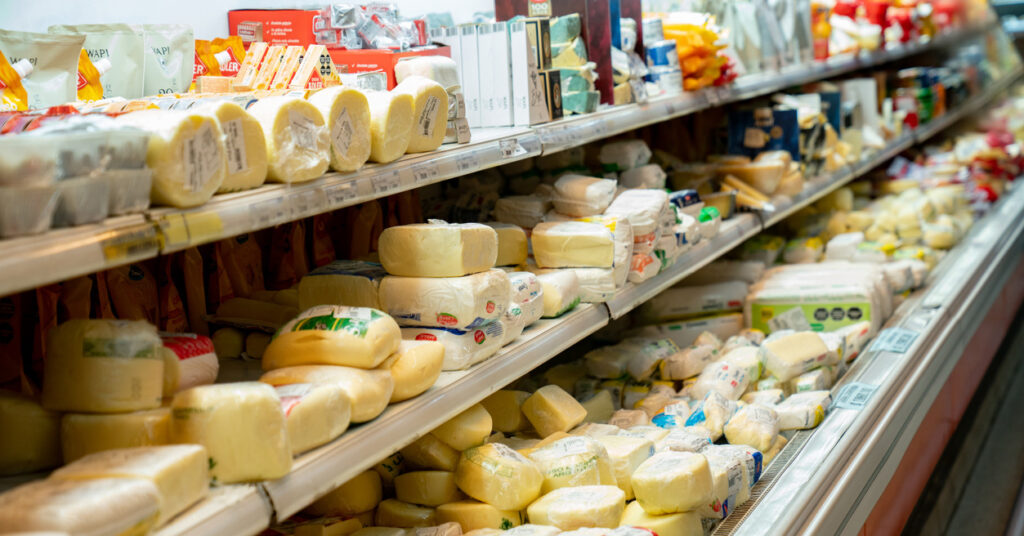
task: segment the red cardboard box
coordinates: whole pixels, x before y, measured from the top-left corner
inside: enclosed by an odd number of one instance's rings
[[[388,81],[388,89],[392,89],[396,84],[394,69],[395,65],[402,57],[436,55],[451,57],[451,49],[447,46],[439,46],[435,45],[408,51],[400,52],[383,49],[360,49],[354,50],[328,49],[332,59],[340,72],[355,73],[382,70],[386,73]]]
[[[283,9],[241,9],[228,11],[228,23],[229,35],[238,35],[238,24],[244,22],[258,22],[263,24],[263,40],[272,45],[292,45],[307,46],[315,43],[313,28],[313,19],[320,13],[315,10]]]

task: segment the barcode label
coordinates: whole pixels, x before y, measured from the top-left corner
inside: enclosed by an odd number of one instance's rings
[[[883,351],[902,354],[906,352],[912,345],[918,336],[917,332],[899,328],[890,328],[881,331],[871,346],[871,351],[879,352]]]
[[[853,382],[842,387],[836,397],[833,407],[858,411],[864,408],[877,388],[877,386],[858,382]]]
[[[397,190],[401,185],[400,174],[398,170],[394,170],[372,178],[372,184],[374,193],[379,195],[391,192]]]
[[[441,175],[437,164],[430,163],[416,165],[412,168],[412,172],[415,184],[419,184],[427,182],[431,182],[435,180]]]
[[[337,184],[329,186],[324,189],[329,207],[336,208],[348,204],[348,202],[356,198],[358,193],[355,182],[346,182],[348,183]]]

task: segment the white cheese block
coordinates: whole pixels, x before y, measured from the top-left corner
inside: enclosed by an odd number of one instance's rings
[[[342,305],[380,309],[379,294],[379,283],[388,274],[380,264],[361,261],[335,260],[310,272],[301,278],[298,289],[300,311],[319,305]]]
[[[442,367],[444,371],[462,370],[489,358],[499,351],[504,341],[504,327],[501,322],[493,322],[466,331],[447,328],[417,327],[406,327],[401,330],[402,336],[405,340],[426,341],[435,341],[444,345],[444,361]]]
[[[344,516],[349,517],[372,511],[382,501],[383,491],[380,474],[373,470],[369,470],[359,474],[312,503],[304,511],[310,514],[320,516]]]
[[[330,144],[327,127],[320,112],[312,103],[296,97],[276,96],[261,99],[247,107],[249,112],[258,120],[264,132],[268,161],[268,180],[285,183],[305,182],[320,177],[329,167]]]
[[[652,152],[643,140],[635,139],[629,139],[610,142],[601,146],[598,158],[602,164],[613,167],[612,171],[624,171],[645,165],[649,162],[652,156]]]
[[[572,174],[565,174],[554,183],[554,194],[552,201],[556,211],[567,216],[576,217],[590,216],[600,214],[605,211],[614,198],[616,191],[616,181]]]
[[[366,93],[370,109],[370,122],[371,144],[370,161],[381,163],[387,163],[395,160],[405,154],[409,146],[415,121],[414,115],[415,103],[414,98],[406,93],[402,93],[379,91],[371,91]]]
[[[495,202],[493,213],[495,219],[500,222],[512,224],[531,230],[535,225],[543,221],[545,215],[550,208],[551,202],[544,198],[536,195],[521,195],[515,196],[502,197]]]
[[[574,308],[580,301],[578,276],[574,272],[566,270],[561,270],[537,275],[542,287],[543,307],[543,318],[551,318],[558,317]]]
[[[605,215],[624,217],[629,220],[634,234],[634,243],[640,238],[657,232],[663,213],[668,210],[668,196],[664,190],[627,190],[615,198],[605,211]],[[657,235],[650,242],[653,250],[653,241],[657,239]]]
[[[582,402],[581,404],[587,412],[584,423],[602,423],[607,422],[611,418],[615,411],[614,405],[610,391],[606,390],[600,390],[594,395]]]
[[[557,488],[591,485],[616,485],[616,478],[607,452],[603,445],[590,437],[582,436],[570,436],[532,450],[528,455],[545,477],[541,493],[547,493]]]
[[[509,310],[505,312],[507,317],[511,315],[525,327],[539,320],[544,313],[543,287],[539,279],[535,274],[528,272],[509,272],[509,277],[511,293]],[[517,305],[519,309],[518,313],[513,310]]]
[[[485,407],[480,404],[475,404],[468,409],[432,430],[430,433],[454,449],[460,451],[483,444],[492,431],[492,419]]]
[[[473,330],[500,319],[508,307],[511,290],[508,276],[503,270],[493,269],[465,276],[448,278],[387,276],[380,282],[380,305],[402,326],[438,327],[465,330]]]
[[[760,348],[760,354],[765,366],[765,372],[777,378],[781,381],[787,381],[803,373],[825,364],[828,357],[829,351],[821,336],[814,332],[798,332],[770,341],[766,341]]]
[[[648,164],[642,166],[627,170],[621,173],[619,177],[619,185],[626,188],[637,189],[664,189],[667,176],[660,166],[656,164]]]
[[[394,383],[394,388],[390,399],[391,403],[403,401],[419,395],[428,390],[436,381],[440,375],[443,366],[445,351],[444,345],[438,342],[430,341],[409,341],[403,340],[394,354],[382,363],[381,367],[389,370]]]
[[[508,223],[486,223],[496,231],[498,239],[498,251],[495,263],[496,266],[517,266],[526,262],[528,254],[528,240],[525,232],[522,227]]]
[[[154,326],[142,321],[123,321],[76,319],[64,323],[50,330],[48,336],[41,405],[48,410],[100,413],[112,413],[157,408],[162,400],[164,362],[159,350],[162,344]]]
[[[749,391],[741,397],[741,401],[746,404],[776,405],[782,401],[784,396],[784,391],[781,389],[766,389],[768,390]]]
[[[531,394],[526,392],[513,390],[499,390],[487,397],[480,403],[491,416],[492,425],[494,430],[505,433],[513,433],[528,429],[531,425],[520,407]]]
[[[713,445],[706,451],[710,455],[718,455],[728,457],[739,461],[743,464],[745,477],[744,479],[749,490],[760,479],[763,466],[763,456],[761,452],[746,445],[726,445]]]
[[[404,225],[386,228],[381,234],[379,240],[379,253],[382,264],[389,274],[410,277],[458,277],[491,269],[495,264],[498,247],[497,233],[490,227],[480,224],[449,224],[441,222],[436,223]]]
[[[61,418],[60,431],[61,448],[65,464],[92,453],[121,448],[163,445],[170,443],[170,408],[163,407],[156,409],[125,413],[107,414],[81,414],[67,413]],[[4,426],[5,430],[12,429]]]
[[[530,460],[508,447],[499,443],[488,443],[464,451],[458,463],[456,474],[457,484],[462,491],[473,498],[489,504],[501,510],[522,510],[540,495],[544,478],[540,471]]]
[[[395,492],[398,499],[407,503],[433,507],[458,501],[464,497],[456,485],[454,472],[444,471],[413,471],[395,477]],[[444,523],[448,521],[437,520],[438,523]]]
[[[525,522],[523,514],[517,510],[500,510],[486,503],[470,500],[465,500],[440,505],[436,508],[435,515],[437,523],[447,523],[454,522],[459,524],[464,534],[481,529],[489,529],[504,530],[521,525]]]
[[[746,390],[751,379],[746,369],[723,359],[706,366],[690,389],[690,395],[695,398],[702,399],[708,392],[715,391],[730,400],[738,400]]]
[[[376,309],[335,305],[324,305],[309,308],[281,327],[264,353],[262,365],[265,370],[301,365],[330,365],[349,366],[369,369],[377,366],[396,350],[401,339],[401,333],[398,324],[388,315]]]
[[[0,475],[10,475],[34,472],[61,464],[60,414],[43,409],[38,402],[26,396],[7,391],[0,391],[0,430],[4,430],[0,437]]]
[[[367,370],[351,367],[324,365],[308,365],[281,368],[267,372],[260,378],[261,382],[275,386],[299,383],[330,383],[339,385],[346,393],[351,403],[351,422],[356,423],[366,422],[375,418],[387,408],[394,386],[394,382],[388,370],[375,369]]]
[[[456,450],[441,441],[435,436],[431,434],[426,434],[401,450],[401,453],[410,466],[414,468],[454,471],[459,460],[460,453]]]
[[[433,508],[419,506],[407,503],[394,499],[384,499],[377,507],[374,517],[374,521],[377,525],[402,528],[428,527],[436,525]]]
[[[603,435],[596,438],[606,449],[614,470],[616,483],[620,489],[624,492],[626,500],[632,500],[634,496],[632,485],[632,476],[637,467],[656,452],[653,441],[644,437],[633,437],[621,435]]]
[[[159,516],[160,498],[158,489],[151,481],[140,478],[102,478],[86,480],[71,480],[49,479],[35,481],[17,487],[0,495],[0,525],[6,533],[61,532],[74,535],[99,536],[110,534],[132,536],[148,534],[156,525]]]
[[[724,433],[730,444],[740,444],[750,446],[762,452],[769,449],[779,431],[779,418],[773,408],[754,404],[742,407],[736,413],[724,426]]]
[[[177,111],[157,110],[145,110],[118,117],[120,122],[146,130],[150,133],[146,159],[147,167],[153,171],[151,197],[153,204],[185,208],[198,206],[208,201],[224,182],[226,175],[225,147],[222,132],[215,119],[205,115]]]
[[[448,111],[448,95],[443,86],[432,79],[417,75],[411,75],[406,77],[394,88],[393,93],[410,95],[413,99],[413,122],[410,138],[406,152],[413,153],[426,152],[436,150],[444,141]]]
[[[415,56],[401,59],[395,66],[395,79],[400,83],[410,76],[422,76],[438,82],[447,90],[451,91],[460,87],[457,64],[453,59],[443,56]]]
[[[531,237],[532,252],[539,268],[593,267],[611,268],[614,262],[614,235],[605,226],[595,223],[570,221],[568,222],[546,222],[535,225]]]
[[[668,451],[683,452],[702,453],[712,445],[711,434],[701,427],[692,426],[672,429],[662,439],[656,442],[656,448],[658,452]]]
[[[647,425],[643,426],[635,426],[623,431],[619,434],[628,437],[644,437],[655,443],[656,443],[665,437],[670,433],[670,430],[654,425]]]
[[[661,515],[648,514],[636,501],[627,504],[620,522],[620,526],[641,527],[652,531],[659,536],[702,536],[704,532],[700,514],[696,512],[686,512]]]
[[[195,443],[205,447],[210,459],[210,475],[220,483],[232,483],[276,479],[285,475],[291,470],[292,454],[288,439],[285,417],[276,393],[270,386],[255,381],[194,387],[176,394],[172,403],[171,438],[174,443]]]
[[[226,169],[226,175],[216,193],[237,191],[255,188],[263,184],[266,179],[268,168],[267,149],[263,131],[258,121],[236,102],[221,100],[202,104],[191,109],[196,112],[209,115],[216,119],[224,138]]]
[[[307,100],[320,111],[326,125],[330,143],[330,169],[341,172],[349,172],[359,170],[370,156],[371,145],[370,124],[370,110],[367,98],[361,91],[353,87],[337,87],[325,88],[309,96]]]
[[[327,443],[340,436],[348,427],[351,417],[351,404],[346,393],[338,385],[327,383],[315,384],[300,383],[279,386],[275,387],[285,416],[289,442],[294,456]]]
[[[710,469],[706,458],[700,454],[684,452],[667,451],[658,453],[642,463],[633,473],[632,484],[637,501],[646,512],[654,515],[692,511],[711,502],[713,489]]]
[[[615,216],[601,215],[578,218],[582,222],[603,224],[612,234],[614,242],[613,267],[615,287],[621,287],[626,283],[632,260],[633,250],[633,230],[627,218]]]
[[[831,402],[831,395],[829,391],[808,391],[792,395],[780,403],[774,406],[778,419],[779,430],[790,430],[814,428],[823,421],[826,412]]]
[[[528,517],[531,523],[554,526],[562,530],[573,530],[583,527],[592,527],[613,528],[618,525],[625,506],[625,495],[618,487],[607,485],[586,485],[587,486],[560,488],[546,494],[527,508]]]
[[[160,514],[157,526],[162,525],[207,494],[210,482],[209,465],[206,449],[198,445],[168,445],[110,450],[86,456],[54,472],[50,478],[61,480],[85,480],[109,478],[141,478],[153,481],[160,494]]]

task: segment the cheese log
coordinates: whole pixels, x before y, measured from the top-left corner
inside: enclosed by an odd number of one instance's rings
[[[226,359],[240,356],[244,349],[244,335],[237,329],[228,327],[219,329],[213,333],[212,338],[216,355],[220,358]]]
[[[464,330],[471,330],[498,320],[508,307],[511,289],[508,275],[502,270],[493,269],[465,276],[448,278],[387,276],[381,281],[379,298],[382,306],[401,326],[443,327]]]
[[[705,456],[695,453],[668,451],[658,453],[645,461],[634,471],[631,481],[637,501],[648,514],[656,515],[691,511],[712,502],[712,480],[709,466]]]
[[[275,388],[285,415],[289,441],[293,456],[327,443],[340,436],[349,426],[351,415],[351,404],[345,391],[335,384],[299,384],[282,385]]]
[[[407,503],[394,499],[385,499],[378,506],[375,513],[374,520],[377,525],[404,528],[428,527],[436,525],[433,508],[419,506]]]
[[[625,506],[625,495],[619,488],[608,485],[589,485],[576,487],[561,488],[546,494],[526,508],[530,523],[553,526],[565,531],[575,530],[584,527],[614,528],[618,525]]]
[[[569,222],[549,222],[541,223],[534,227],[531,237],[531,241],[534,258],[539,268],[599,267],[608,268],[613,266],[614,252],[614,235],[602,224],[571,221]]]
[[[107,450],[134,447],[164,445],[170,443],[170,408],[164,408],[117,414],[66,414],[61,418],[60,435],[64,462],[69,463],[89,454]]]
[[[120,321],[75,319],[49,330],[44,371],[42,406],[48,410],[105,413],[124,412],[158,407],[162,398],[164,361],[158,350],[162,345],[155,327],[143,321]]]
[[[381,479],[377,471],[369,470],[357,475],[337,488],[328,493],[308,506],[304,511],[309,514],[320,516],[344,516],[349,517],[366,512],[372,511],[382,501],[383,493]]]
[[[118,118],[122,123],[141,128],[150,133],[146,159],[147,167],[153,171],[151,194],[152,203],[156,205],[168,205],[181,208],[196,207],[208,201],[224,182],[227,169],[223,136],[215,119],[201,114],[176,111],[156,110],[146,110],[127,114]]]
[[[582,436],[570,436],[533,450],[528,455],[544,476],[542,494],[559,488],[592,485],[616,486],[616,479],[606,450],[603,445],[590,437]]]
[[[274,389],[258,382],[241,382],[197,387],[176,394],[172,403],[171,438],[176,443],[194,443],[206,447],[210,461],[210,475],[220,483],[231,483],[275,479],[285,475],[291,470],[292,456],[288,440],[285,417]]]
[[[390,399],[390,403],[400,402],[414,397],[428,390],[437,380],[441,372],[444,361],[445,349],[444,345],[435,341],[407,341],[403,340],[394,354],[382,363],[381,368],[386,368],[390,371],[394,384],[394,388]]]
[[[375,418],[383,412],[389,401],[394,387],[394,383],[389,371],[377,369],[367,370],[351,367],[324,365],[307,365],[281,368],[267,372],[260,378],[261,382],[275,386],[299,383],[330,383],[339,385],[346,393],[351,403],[351,422],[356,423],[366,422]]]
[[[51,532],[79,535],[104,535],[109,534],[136,536],[147,534],[155,527],[159,516],[160,496],[157,487],[149,480],[138,478],[102,478],[87,480],[44,479],[24,484],[0,495],[0,525],[7,534],[22,533]]]
[[[572,174],[566,174],[559,178],[554,185],[555,192],[552,198],[552,202],[557,212],[572,217],[581,217],[601,214],[611,204],[616,192],[616,184],[614,180],[596,178]]]
[[[393,92],[397,94],[407,94],[413,98],[413,121],[411,134],[406,152],[411,153],[426,152],[436,150],[444,141],[448,111],[448,95],[443,86],[437,82],[425,77],[413,75],[407,77],[394,88]]]
[[[370,110],[370,121],[371,149],[369,159],[374,162],[383,163],[394,161],[406,153],[410,143],[415,120],[414,116],[415,102],[413,97],[406,93],[371,91],[366,94]]]
[[[639,503],[634,501],[626,506],[619,526],[642,527],[651,531],[660,536],[704,536],[704,531],[701,518],[698,512],[687,512],[662,515],[650,515],[641,507]]]
[[[497,443],[488,443],[464,451],[459,460],[456,471],[456,481],[460,489],[472,498],[485,502],[501,510],[521,510],[539,496],[543,482],[543,476],[531,461],[507,446]]]
[[[464,534],[473,531],[484,529],[506,530],[523,524],[525,520],[522,513],[517,510],[500,510],[489,504],[471,500],[465,500],[439,505],[435,511],[435,520],[439,523],[445,523],[454,522],[459,524]]]
[[[558,386],[548,385],[539,389],[523,403],[522,410],[540,436],[545,438],[556,432],[566,432],[582,422],[586,416],[586,409],[569,394]]]
[[[263,184],[266,179],[268,169],[267,148],[264,133],[258,121],[237,103],[225,100],[201,104],[193,109],[198,113],[204,113],[215,118],[224,138],[226,169],[225,178],[216,193],[230,192],[255,188]]]
[[[575,272],[568,270],[558,270],[536,275],[542,286],[543,312],[542,318],[552,318],[557,317],[573,309],[580,301],[579,279]]]
[[[395,494],[398,499],[407,503],[433,507],[458,501],[464,497],[456,485],[454,472],[444,471],[413,471],[395,477]],[[447,521],[437,520],[439,524]]]
[[[401,449],[401,453],[410,466],[414,468],[450,471],[455,471],[460,455],[458,451],[447,445],[431,434],[427,434]]]
[[[487,225],[496,231],[498,240],[498,249],[495,266],[517,266],[526,262],[528,254],[528,241],[525,231],[520,227],[516,225],[508,223],[487,223]]]
[[[268,180],[285,183],[303,182],[318,178],[327,170],[329,163],[329,149],[328,133],[323,117],[317,108],[307,101],[296,97],[274,96],[261,99],[248,107],[248,112],[259,121],[264,133],[268,160]]]
[[[329,365],[348,366],[368,369],[376,367],[396,350],[401,339],[401,332],[396,322],[388,315],[375,309],[355,307],[324,305],[308,309],[282,327],[267,348],[262,361],[264,370],[301,365]]]
[[[624,492],[626,500],[632,500],[634,496],[632,485],[632,476],[638,466],[654,454],[655,450],[653,441],[645,437],[634,437],[622,435],[602,435],[594,438],[604,446],[611,461],[618,487]]]
[[[528,420],[522,411],[521,407],[524,401],[531,395],[527,392],[511,390],[499,390],[486,398],[480,403],[487,411],[491,417],[493,429],[505,433],[513,433],[528,429],[530,425]]]
[[[442,369],[446,371],[463,370],[475,364],[486,360],[499,351],[504,341],[504,325],[500,322],[494,322],[466,331],[448,328],[414,327],[402,328],[402,337],[407,340],[440,342],[445,348]]]
[[[106,478],[141,478],[153,481],[160,494],[160,514],[157,526],[163,524],[205,496],[209,489],[210,479],[206,449],[198,445],[168,445],[110,450],[86,456],[54,472],[50,478],[62,480],[86,480]]]
[[[497,233],[490,227],[480,224],[449,224],[441,223],[416,224],[390,227],[381,232],[378,245],[381,262],[388,274],[409,277],[458,277],[491,269],[495,264],[498,247]]]
[[[492,431],[492,420],[490,415],[482,405],[476,404],[434,429],[430,433],[454,449],[460,451],[483,444]]]
[[[3,432],[0,436],[0,476],[28,473],[56,466],[61,462],[60,424],[61,415],[43,409],[38,402],[26,396],[7,391],[0,391],[0,428]]]
[[[320,90],[308,97],[308,101],[320,111],[326,125],[330,142],[330,169],[341,172],[351,172],[360,169],[369,157],[371,148],[370,131],[370,114],[369,103],[365,95],[358,89],[351,87],[333,87]]]
[[[318,305],[342,305],[380,309],[379,294],[379,283],[387,274],[380,264],[361,261],[337,260],[315,269],[301,279],[298,288],[299,309],[305,310]]]

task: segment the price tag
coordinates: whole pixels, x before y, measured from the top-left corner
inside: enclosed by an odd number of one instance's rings
[[[295,219],[320,213],[325,211],[327,202],[324,192],[318,189],[301,192],[301,193],[291,196],[291,218]]]
[[[857,382],[853,382],[843,386],[839,391],[833,403],[834,408],[846,409],[858,411],[864,408],[878,386]]]
[[[479,167],[479,162],[475,152],[468,152],[457,156],[456,161],[457,170],[460,172],[468,172]]]
[[[385,195],[398,190],[401,185],[400,171],[396,170],[392,170],[371,178],[371,182],[373,189],[374,195]]]
[[[287,216],[287,209],[284,197],[280,197],[259,202],[252,205],[250,209],[251,225],[253,229],[261,229],[271,227],[286,220]]]
[[[436,181],[440,176],[440,171],[437,163],[428,163],[430,162],[416,165],[412,167],[412,172],[414,183],[417,185]]]
[[[188,230],[183,214],[177,213],[175,214],[168,214],[160,217],[157,222],[158,237],[162,250],[172,249],[187,246],[189,243],[189,237]]]
[[[500,154],[502,159],[507,159],[517,157],[527,153],[526,149],[521,146],[516,138],[504,139],[499,141]]]
[[[325,187],[324,191],[327,201],[329,207],[336,208],[349,204],[349,202],[357,197],[357,188],[355,182],[344,182],[346,183],[335,184]]]
[[[100,239],[100,245],[106,262],[111,263],[146,255],[151,252],[159,251],[160,244],[156,227],[147,223],[125,229],[107,232],[104,237]]]
[[[871,346],[871,351],[875,351],[879,352],[883,351],[901,354],[906,353],[918,336],[917,332],[899,328],[889,328],[881,331]]]
[[[702,92],[708,105],[711,107],[715,107],[720,104],[720,100],[717,88],[711,87],[703,90]]]
[[[608,122],[600,119],[595,119],[597,120],[592,121],[589,129],[585,128],[579,129],[582,130],[581,135],[588,130],[590,130],[597,134],[598,136],[602,137],[606,136],[609,130]]]
[[[190,213],[185,214],[185,221],[188,228],[190,245],[196,245],[213,241],[223,237],[223,223],[219,214],[212,211],[202,211],[204,212]]]

